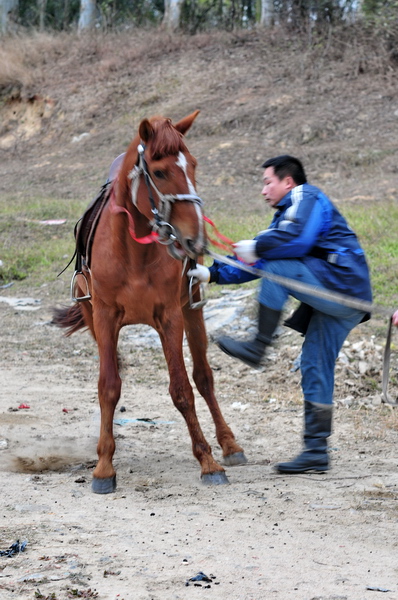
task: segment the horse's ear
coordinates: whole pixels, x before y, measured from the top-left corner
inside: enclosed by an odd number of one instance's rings
[[[141,140],[145,143],[146,143],[150,140],[153,135],[153,128],[151,124],[148,119],[144,119],[140,124],[139,129],[139,133]]]
[[[193,122],[196,118],[200,111],[201,110],[197,110],[192,113],[178,122],[178,123],[174,124],[175,129],[181,133],[183,136],[189,130]]]

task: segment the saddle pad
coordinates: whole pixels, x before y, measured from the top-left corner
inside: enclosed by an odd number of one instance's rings
[[[76,271],[80,272],[83,262],[86,266],[90,267],[92,245],[96,228],[102,211],[110,196],[111,186],[112,182],[108,181],[102,187],[98,195],[91,203],[81,218],[77,223],[75,227],[76,253]]]

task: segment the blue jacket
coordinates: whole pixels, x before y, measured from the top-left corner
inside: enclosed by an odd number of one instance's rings
[[[342,293],[367,301],[372,299],[369,271],[364,252],[360,245],[356,236],[344,218],[326,195],[320,189],[308,184],[294,187],[279,203],[272,221],[268,229],[259,233],[256,237],[256,252],[260,259],[255,266],[260,269],[265,261],[280,259],[301,259],[327,289]],[[221,284],[240,283],[256,278],[228,265],[216,261],[210,268],[211,280]]]

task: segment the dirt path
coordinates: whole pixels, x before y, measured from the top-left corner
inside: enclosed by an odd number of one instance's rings
[[[352,392],[347,371],[339,365],[336,373],[339,404],[331,446],[333,469],[326,475],[280,476],[271,469],[275,461],[291,458],[300,447],[302,409],[298,373],[289,371],[301,338],[284,334],[273,347],[265,373],[257,373],[224,357],[211,341],[209,355],[223,412],[250,460],[247,466],[227,469],[230,486],[205,487],[200,484],[198,466],[192,455],[186,427],[167,394],[168,379],[161,351],[155,347],[138,347],[131,343],[132,328],[126,329],[121,341],[124,385],[121,403],[126,412],[118,412],[116,461],[119,488],[110,496],[92,495],[90,487],[99,417],[96,397],[97,351],[86,333],[66,340],[50,323],[50,298],[36,311],[18,310],[0,302],[3,341],[0,402],[1,520],[0,551],[18,539],[28,541],[26,551],[12,557],[0,557],[0,600],[46,598],[61,600],[77,597],[105,600],[161,600],[200,598],[258,600],[272,598],[302,600],[363,600],[375,598],[377,588],[387,600],[398,598],[398,571],[396,562],[398,478],[396,451],[398,437],[395,414],[386,407],[360,404],[360,385]],[[202,400],[197,399],[199,418],[217,459],[221,460],[211,420]],[[348,353],[359,340],[371,338],[371,330],[365,327],[351,339]],[[210,578],[212,582],[185,582],[201,571]],[[152,424],[136,419],[153,419]],[[31,408],[17,409],[23,403]]]

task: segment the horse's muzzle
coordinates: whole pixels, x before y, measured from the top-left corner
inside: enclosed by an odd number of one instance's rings
[[[167,246],[168,251],[170,255],[174,258],[178,260],[183,260],[188,257],[189,258],[195,260],[200,256],[204,254],[206,248],[205,244],[201,243],[196,240],[188,239],[181,239],[179,235],[175,240]]]
[[[183,244],[186,250],[189,257],[194,259],[198,257],[203,255],[206,249],[206,245],[205,241],[187,239]]]

